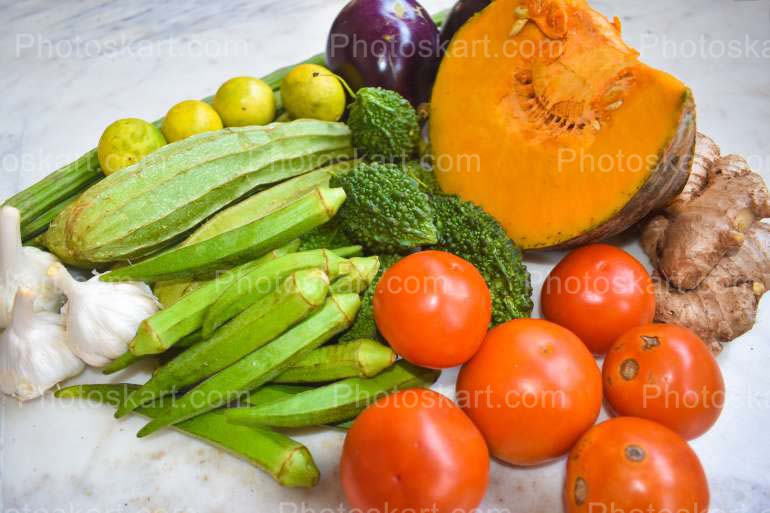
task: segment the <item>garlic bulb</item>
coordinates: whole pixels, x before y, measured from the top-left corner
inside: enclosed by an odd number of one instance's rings
[[[0,336],[0,389],[4,393],[13,396],[22,401],[36,398],[61,381],[78,374],[84,369],[84,363],[72,353],[65,343],[65,331],[64,320],[60,315],[49,312],[40,312],[35,310],[36,293],[22,287],[16,294],[12,314],[12,319],[8,327]]]
[[[53,255],[33,247],[23,247],[20,234],[20,212],[16,209],[8,206],[0,208],[0,328],[5,328],[10,324],[13,305],[17,290],[22,287],[29,289],[35,293],[36,297],[34,306],[37,311],[57,312],[62,303],[63,297],[51,283],[47,273],[49,266],[58,261]]]
[[[66,295],[67,301],[61,311],[65,317],[67,330],[66,343],[73,352],[90,366],[102,367],[125,352],[129,341],[134,337],[141,322],[159,310],[159,303],[146,284],[137,282],[125,283],[109,283],[101,281],[97,275],[84,282],[76,281],[60,263],[51,266],[48,272],[54,283]]]

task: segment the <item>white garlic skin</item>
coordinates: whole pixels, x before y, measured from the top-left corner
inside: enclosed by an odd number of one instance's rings
[[[34,399],[64,380],[77,375],[85,368],[83,362],[72,353],[65,342],[65,325],[63,317],[55,313],[35,311],[36,295],[32,291],[22,288],[17,292],[10,325],[0,336],[0,391],[23,401]]]
[[[141,323],[160,309],[159,303],[148,286],[140,282],[118,283],[102,282],[97,274],[85,282],[79,282],[72,278],[61,264],[55,264],[48,270],[54,282],[68,299],[61,311],[66,320],[66,342],[72,352],[89,365],[95,367],[102,367],[125,352],[129,343],[134,337]]]
[[[0,208],[0,328],[7,328],[11,321],[11,316],[15,295],[20,288],[30,289],[35,295],[34,307],[36,311],[58,312],[64,298],[52,283],[47,273],[48,268],[59,260],[51,254],[34,247],[22,247],[20,232],[20,212],[16,209],[8,206]]]

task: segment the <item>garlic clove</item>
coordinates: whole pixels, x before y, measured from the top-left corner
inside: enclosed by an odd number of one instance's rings
[[[66,341],[71,350],[89,365],[100,368],[124,353],[142,321],[151,316],[160,309],[159,303],[148,286],[141,282],[119,283],[102,282],[97,275],[86,281],[80,282],[74,279],[60,263],[50,266],[48,273],[54,284],[67,296],[67,302],[62,309],[66,322],[67,334]]]
[[[16,293],[22,287],[32,290],[36,295],[34,306],[37,311],[58,312],[62,303],[63,297],[52,284],[46,273],[49,266],[58,260],[52,255],[35,247],[23,247],[20,232],[20,214],[17,209],[8,206],[0,208],[0,329],[8,326],[11,320],[11,314]]]
[[[69,349],[64,341],[65,335],[64,319],[55,313],[36,311],[37,294],[28,289],[20,288],[15,296],[11,321],[8,327],[0,336],[0,389],[3,393],[13,396],[22,401],[30,400],[39,396],[60,382],[81,373],[85,366]]]

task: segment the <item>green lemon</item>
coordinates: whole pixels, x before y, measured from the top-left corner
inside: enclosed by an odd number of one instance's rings
[[[105,175],[109,175],[120,169],[133,165],[149,154],[166,144],[164,137],[160,130],[152,124],[140,119],[132,118],[125,118],[114,122],[107,127],[100,138],[97,149],[98,158],[101,168]]]
[[[213,102],[213,106],[221,118],[226,127],[233,127],[255,125],[264,125],[273,121],[276,114],[276,103],[272,88],[262,80],[251,77],[237,77],[227,81],[218,89]]]
[[[174,105],[168,112],[163,122],[161,130],[166,139],[169,143],[177,141],[199,133],[219,130],[223,128],[222,120],[217,112],[208,104],[202,101],[196,100],[187,100]]]
[[[344,112],[346,103],[346,95],[340,80],[329,70],[325,67],[313,64],[302,64],[291,70],[282,81],[280,89],[284,107],[293,119],[306,118],[328,121],[338,121]]]

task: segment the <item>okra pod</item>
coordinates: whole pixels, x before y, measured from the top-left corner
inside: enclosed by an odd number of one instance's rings
[[[350,246],[347,246],[335,248],[328,248],[336,255],[344,258],[359,257],[363,255],[363,247],[359,245],[354,245]]]
[[[273,379],[294,363],[348,327],[354,318],[360,305],[360,298],[356,293],[329,297],[323,307],[309,318],[294,327],[262,348],[258,349],[200,384],[172,403],[168,410],[142,428],[138,434],[140,438],[168,425],[177,423],[241,399],[246,394]]]
[[[382,396],[394,391],[408,388],[428,386],[435,382],[438,378],[440,371],[422,368],[402,360],[371,378],[351,378],[294,395],[285,399],[271,402],[261,406],[226,410],[226,417],[230,422],[252,426],[301,427],[336,423],[351,419],[360,413],[372,402]]]
[[[297,271],[288,278],[282,286],[256,303],[220,329],[210,338],[182,353],[162,367],[139,389],[131,393],[115,414],[118,418],[138,407],[197,383],[221,370],[274,339],[323,305],[329,290],[329,280],[325,273],[317,269]]]
[[[216,278],[204,283],[194,291],[189,293],[171,306],[160,311],[141,323],[136,335],[129,345],[129,351],[138,356],[161,353],[187,336],[201,329],[205,313],[218,296],[234,284],[245,274],[285,254],[294,244],[290,244],[267,254],[256,260],[242,265],[220,275]]]
[[[178,424],[172,427],[181,432],[208,443],[238,457],[242,458],[271,475],[282,486],[310,488],[317,484],[320,474],[311,454],[306,447],[282,434],[265,428],[248,428],[227,423],[223,411],[213,411]],[[86,399],[115,406],[122,403],[123,399],[138,386],[128,384],[102,384],[98,385],[77,385],[58,390],[55,395],[59,398],[75,398]],[[152,419],[162,414],[164,406],[149,405],[137,409],[136,413]]]
[[[352,377],[371,377],[375,376],[395,362],[397,358],[396,353],[389,347],[369,339],[362,339],[345,343],[333,344],[319,348],[311,352],[272,381],[274,383],[324,383]]]
[[[199,288],[205,283],[211,280],[199,280],[179,279],[166,281],[156,282],[153,288],[153,292],[164,308],[168,308],[178,301],[183,296],[190,293]],[[297,251],[301,242],[297,239],[280,248],[274,250],[260,258],[258,262],[264,262]]]
[[[102,368],[102,374],[109,375],[120,371],[130,366],[139,361],[143,360],[148,357],[154,355],[142,356],[135,355],[128,349],[124,354],[115,359],[106,366]],[[179,350],[189,348],[202,340],[200,332],[196,332],[185,337],[174,344],[174,348]]]
[[[355,293],[359,294],[366,290],[371,283],[378,271],[380,264],[379,257],[375,256],[369,257],[361,257],[351,258],[348,260],[351,270],[334,281],[331,288],[332,292],[337,294],[346,293]]]
[[[154,281],[181,278],[189,278],[220,270],[258,257],[289,242],[313,228],[322,224],[332,218],[345,200],[345,191],[341,188],[317,188],[291,204],[251,223],[195,244],[170,250],[133,265],[117,269],[109,273],[102,275],[101,279],[108,282],[125,281]]]
[[[226,322],[272,291],[285,277],[298,270],[310,268],[317,268],[323,270],[332,281],[352,267],[346,260],[327,250],[312,250],[289,254],[273,260],[242,275],[234,286],[230,287],[220,295],[205,314],[202,327],[203,336],[207,337]]]

